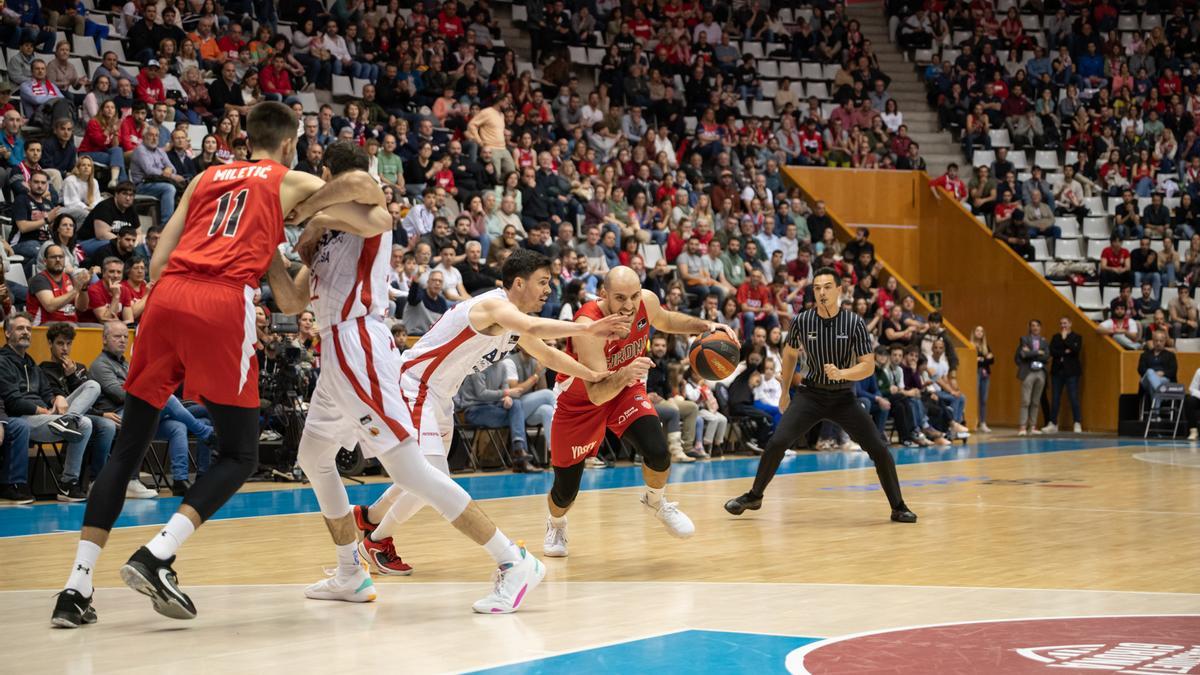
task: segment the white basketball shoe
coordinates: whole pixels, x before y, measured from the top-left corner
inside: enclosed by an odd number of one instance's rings
[[[372,580],[366,569],[359,567],[355,573],[348,576],[336,575],[328,577],[309,586],[305,589],[304,593],[307,598],[319,600],[333,600],[360,603],[371,602],[376,599],[376,591]]]
[[[545,556],[558,558],[567,557],[568,553],[567,548],[567,538],[565,517],[562,527],[555,527],[552,521],[548,516],[543,548],[543,552]]]
[[[493,573],[493,590],[488,596],[474,603],[473,609],[476,613],[487,614],[505,614],[515,612],[529,593],[533,591],[544,578],[546,571],[545,566],[522,546],[520,550],[521,559],[516,562],[502,565]]]
[[[687,539],[694,535],[695,529],[694,525],[690,518],[680,511],[677,506],[677,502],[670,502],[662,498],[657,506],[649,504],[647,493],[643,493],[640,501],[645,507],[653,512],[658,520],[662,522],[671,535],[681,539]]]

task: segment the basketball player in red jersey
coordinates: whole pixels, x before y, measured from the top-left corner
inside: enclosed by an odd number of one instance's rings
[[[191,182],[162,234],[151,263],[151,276],[158,281],[146,303],[126,384],[122,429],[107,463],[92,486],[73,569],[52,616],[52,625],[71,629],[97,620],[92,600],[92,570],[123,505],[127,478],[140,466],[167,398],[185,378],[188,397],[205,402],[220,443],[220,457],[188,491],[177,513],[147,545],[139,549],[120,570],[124,582],[151,598],[156,611],[173,619],[195,618],[196,606],[180,589],[172,566],[177,548],[234,493],[257,467],[259,405],[253,296],[283,237],[284,215],[294,211],[300,221],[321,210],[354,235],[391,226],[378,185],[364,173],[350,174],[327,185],[314,175],[287,170],[295,157],[297,118],[283,103],[256,104],[247,119],[251,160],[211,167]]]
[[[651,326],[662,333],[696,334],[719,329],[737,339],[729,327],[662,308],[656,294],[642,289],[638,274],[628,267],[615,267],[606,276],[599,300],[584,304],[575,315],[576,322],[591,322],[615,313],[631,318],[630,335],[616,340],[604,340],[586,335],[569,338],[567,352],[588,368],[619,373],[594,384],[560,375],[550,441],[555,480],[548,496],[549,513],[543,551],[547,557],[566,557],[566,515],[578,493],[586,459],[597,454],[607,429],[631,444],[643,458],[643,475],[647,488],[641,500],[675,537],[688,538],[695,532],[692,521],[678,509],[676,503],[665,501],[665,487],[669,476],[670,458],[665,432],[645,389],[644,380],[648,364],[644,355]]]

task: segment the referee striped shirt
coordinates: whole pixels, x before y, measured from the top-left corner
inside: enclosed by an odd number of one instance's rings
[[[850,388],[854,384],[847,380],[829,380],[824,373],[824,364],[832,364],[841,369],[847,369],[856,365],[861,357],[872,352],[869,334],[861,317],[849,311],[841,310],[833,317],[827,319],[819,316],[816,309],[802,311],[794,320],[787,336],[786,343],[793,348],[803,350],[809,368],[804,383],[823,388]]]

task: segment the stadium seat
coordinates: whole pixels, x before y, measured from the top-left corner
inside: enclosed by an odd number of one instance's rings
[[[663,249],[661,245],[656,243],[648,242],[639,245],[639,252],[642,257],[647,269],[652,269],[659,259],[664,257]]]
[[[92,37],[72,35],[72,53],[81,57],[101,58],[97,52],[95,42]]]
[[[10,266],[5,275],[5,281],[27,287],[28,283],[24,270],[24,266],[21,264],[24,260],[23,256],[16,255],[9,257]]]
[[[1103,308],[1109,307],[1114,300],[1116,300],[1120,293],[1120,287],[1115,285],[1110,284],[1103,289],[1101,299]]]
[[[1160,16],[1156,14],[1142,14],[1140,26],[1141,30],[1148,31],[1162,26],[1162,21]]]
[[[1007,148],[1012,146],[1009,134],[1007,129],[994,129],[989,132],[990,141],[993,148],[997,148],[1002,147]]]
[[[1176,340],[1175,345],[1176,352],[1200,352],[1200,338],[1181,338]]]
[[[1168,307],[1170,303],[1175,301],[1178,296],[1178,287],[1163,286],[1160,297],[1160,303],[1164,308]]]
[[[1069,217],[1059,217],[1055,219],[1055,223],[1062,231],[1062,238],[1078,238],[1081,234],[1079,222],[1076,218],[1068,216]]]
[[[793,80],[798,80],[802,78],[800,63],[793,61],[784,61],[779,64],[780,72],[780,76],[789,78]]]
[[[1122,32],[1137,31],[1138,29],[1138,15],[1121,15],[1118,19],[1117,29]]]
[[[522,3],[512,3],[512,11],[511,20],[515,23],[528,21],[526,6]]]
[[[189,142],[193,150],[198,153],[202,150],[202,143],[204,138],[207,134],[207,128],[203,125],[188,125]],[[314,107],[313,112],[318,110]]]
[[[1035,14],[1022,14],[1021,19],[1022,26],[1026,31],[1033,32],[1041,31],[1041,21],[1039,16]]]
[[[1012,163],[1014,168],[1019,171],[1029,169],[1028,158],[1026,151],[1016,151],[1014,152],[1010,152],[1009,159]]]
[[[745,41],[742,46],[741,53],[744,55],[748,54],[753,56],[757,59],[762,59],[765,55],[760,42],[751,40],[752,41]]]
[[[779,83],[774,80],[763,80],[760,84],[763,97],[767,99],[773,99],[779,89]]]
[[[820,64],[806,62],[801,64],[803,80],[813,81],[823,80],[823,72]]]
[[[831,99],[826,83],[822,81],[815,82],[809,82],[806,88],[809,97],[814,97],[822,101],[827,101]],[[827,114],[823,116],[827,118]]]
[[[1053,284],[1055,289],[1061,293],[1067,300],[1073,303],[1075,302],[1073,287],[1069,284],[1059,284]]]
[[[1055,257],[1062,260],[1082,260],[1084,252],[1079,239],[1061,239],[1056,242]],[[1039,239],[1033,241],[1043,241],[1045,240]]]
[[[1107,237],[1103,239],[1087,239],[1087,258],[1090,260],[1099,260],[1104,249],[1108,246],[1108,242]]]
[[[1106,213],[1103,197],[1097,196],[1093,196],[1091,197],[1085,197],[1083,201],[1084,205],[1087,209],[1089,214],[1093,216],[1101,216]]]
[[[1102,303],[1099,285],[1086,285],[1076,286],[1074,295],[1077,306],[1086,311],[1102,310],[1107,307]]]
[[[769,118],[774,116],[774,104],[768,100],[756,100],[752,102],[751,114],[756,117],[764,117]]]
[[[780,77],[780,71],[779,64],[773,60],[765,59],[759,62],[759,74],[760,78],[777,79]]]
[[[807,99],[803,83],[800,80],[794,81],[790,85],[790,89],[795,93],[799,99]]]
[[[971,159],[972,165],[976,167],[983,166],[991,166],[995,160],[995,153],[990,150],[976,150],[973,154]]]
[[[298,92],[297,96],[303,106],[304,113],[315,113],[319,112],[319,103],[314,92]]]
[[[1052,259],[1049,253],[1047,241],[1043,238],[1031,239],[1031,243],[1034,249],[1035,260],[1040,261],[1044,261]]]
[[[354,92],[352,82],[350,76],[340,75],[332,75],[332,95],[335,99],[342,98],[354,98]]]
[[[831,82],[836,78],[840,66],[835,63],[830,64],[824,64],[822,67],[822,79]]]
[[[586,48],[582,46],[569,46],[568,49],[571,62],[575,64],[586,64],[588,59]]]
[[[914,63],[921,65],[929,64],[932,60],[933,53],[933,49],[914,49],[913,59]]]
[[[1043,171],[1049,171],[1058,168],[1058,154],[1056,150],[1038,150],[1033,152],[1033,166],[1042,167]]]

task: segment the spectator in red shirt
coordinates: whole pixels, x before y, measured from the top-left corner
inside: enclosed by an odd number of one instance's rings
[[[122,283],[123,293],[127,291],[131,300],[131,307],[134,321],[138,321],[145,307],[146,300],[152,285],[146,281],[147,264],[145,258],[135,257],[128,265],[126,272],[126,278]]]
[[[133,104],[130,115],[124,118],[121,122],[118,133],[120,146],[124,152],[129,153],[142,143],[142,135],[145,129],[149,109],[145,101],[137,100]]]
[[[299,101],[290,78],[290,72],[287,68],[284,57],[280,54],[275,54],[259,74],[259,85],[266,100],[282,101],[289,105]]]
[[[165,88],[161,75],[160,64],[158,60],[152,58],[139,73],[137,77],[136,95],[137,99],[149,105],[166,101]]]
[[[438,30],[441,35],[446,38],[447,42],[456,42],[465,35],[465,28],[462,19],[457,16],[457,6],[455,0],[450,0],[443,5],[443,9],[438,15]]]
[[[774,299],[770,288],[764,281],[763,272],[755,267],[750,273],[747,280],[738,288],[737,295],[739,309],[742,313],[743,335],[751,335],[756,326],[764,326],[768,332],[779,325]]]
[[[87,290],[87,285],[90,274],[84,269],[76,270],[74,277],[66,273],[65,260],[66,253],[61,246],[52,245],[44,249],[45,269],[30,280],[27,302],[27,310],[33,317],[32,324],[37,325],[59,321],[77,323],[77,311],[86,311],[89,306],[89,296]]]
[[[967,191],[966,184],[958,176],[958,165],[952,162],[948,164],[945,173],[931,182],[931,186],[935,188],[940,188],[949,193],[957,200],[961,202],[965,201],[967,197]]]
[[[88,287],[89,310],[80,312],[79,320],[83,322],[102,323],[109,321],[118,321],[130,324],[133,320],[132,306],[134,301],[131,291],[122,284],[125,264],[116,257],[105,258],[102,264],[102,277]]]
[[[1133,275],[1131,269],[1131,253],[1123,247],[1120,237],[1114,234],[1110,240],[1110,245],[1101,252],[1099,284],[1102,292],[1105,286],[1112,283],[1120,285],[1133,284]]]
[[[217,45],[228,60],[236,61],[242,48],[246,47],[247,43],[242,35],[242,26],[237,23],[230,23],[228,32],[223,36],[217,40]]]

